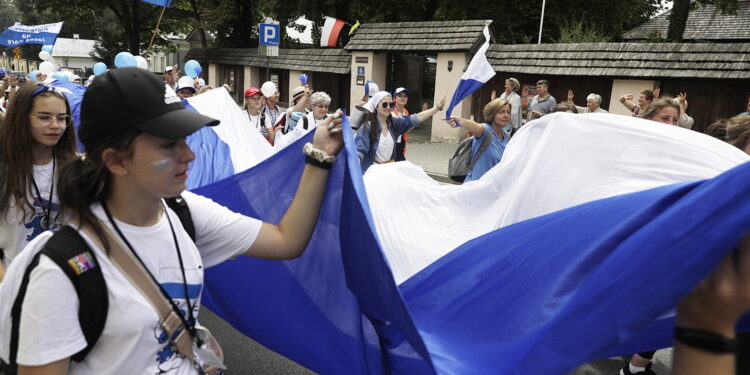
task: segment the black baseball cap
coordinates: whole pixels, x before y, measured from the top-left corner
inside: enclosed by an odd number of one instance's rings
[[[214,126],[219,124],[219,120],[211,118],[185,108],[173,90],[169,90],[161,78],[143,69],[135,67],[127,67],[110,70],[96,78],[86,91],[81,104],[81,121],[78,133],[81,142],[85,145],[89,142],[129,128],[135,128],[151,135],[173,139],[184,138],[204,126]]]

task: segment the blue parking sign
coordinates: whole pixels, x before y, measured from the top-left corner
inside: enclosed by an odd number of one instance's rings
[[[259,44],[267,46],[278,46],[280,43],[280,26],[277,24],[259,24]]]

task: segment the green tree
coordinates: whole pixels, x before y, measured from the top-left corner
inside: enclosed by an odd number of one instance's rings
[[[669,16],[669,23],[667,35],[667,40],[674,42],[681,42],[687,22],[690,11],[695,9],[700,6],[714,5],[720,10],[722,14],[736,14],[739,6],[739,0],[673,0],[673,7]]]

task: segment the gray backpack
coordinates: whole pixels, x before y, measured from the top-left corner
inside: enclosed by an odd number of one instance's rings
[[[449,160],[448,172],[449,178],[456,182],[463,183],[467,175],[472,169],[482,154],[488,147],[492,138],[492,134],[487,134],[474,157],[471,157],[472,146],[475,139],[473,136],[466,139],[461,142],[454,154]]]

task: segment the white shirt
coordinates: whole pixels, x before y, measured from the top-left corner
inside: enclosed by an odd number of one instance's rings
[[[34,215],[29,219],[23,217],[23,211],[18,209],[11,201],[6,220],[0,222],[0,231],[16,238],[8,238],[8,244],[4,239],[0,245],[4,250],[5,257],[4,261],[7,266],[21,250],[32,240],[44,231],[40,225],[45,211],[50,209],[50,224],[54,225],[54,220],[58,217],[59,207],[57,196],[57,187],[54,189],[51,206],[49,200],[53,177],[53,163],[51,160],[47,165],[33,165],[33,177],[39,189],[39,197],[31,184],[27,193],[27,199],[34,208]]]
[[[189,361],[171,349],[163,339],[157,312],[110,261],[103,250],[97,247],[86,235],[82,234],[95,253],[107,284],[109,299],[109,311],[102,335],[83,362],[71,362],[70,374],[196,374],[195,370]],[[78,301],[74,288],[62,271],[47,256],[42,256],[38,266],[32,271],[28,289],[23,305],[17,363],[27,365],[41,365],[69,357],[85,347],[86,342],[78,322]],[[235,213],[207,198],[184,191],[183,196],[189,206],[195,227],[196,239],[194,244],[173,211],[166,209],[174,227],[184,263],[190,301],[197,319],[202,291],[204,268],[218,264],[249,249],[260,232],[261,221]],[[159,222],[150,227],[139,227],[116,221],[117,225],[151,272],[183,311],[187,309],[182,274],[171,230],[165,214]],[[35,254],[53,233],[47,232],[25,250]],[[111,227],[100,205],[92,205],[95,216]]]
[[[388,131],[384,132],[381,132],[380,139],[376,153],[375,162],[381,163],[386,162],[392,159],[395,144],[392,137]]]

